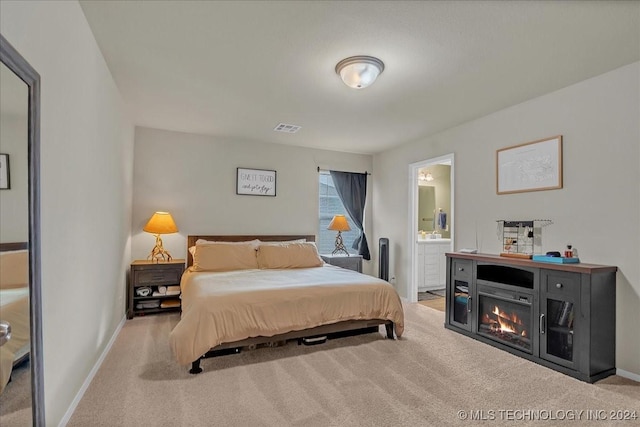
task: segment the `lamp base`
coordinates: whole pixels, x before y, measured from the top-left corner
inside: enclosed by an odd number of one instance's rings
[[[156,243],[154,247],[147,258],[151,260],[156,262],[160,262],[160,260],[167,262],[172,260],[172,257],[169,252],[164,249],[162,240],[159,234],[156,234]]]
[[[350,256],[343,243],[343,240],[341,235],[341,231],[338,231],[335,242],[335,248],[331,255],[335,255],[343,252],[348,256]]]

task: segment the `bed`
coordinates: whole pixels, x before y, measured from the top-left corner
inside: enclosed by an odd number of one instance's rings
[[[404,327],[404,316],[401,301],[395,289],[387,282],[377,278],[324,263],[318,254],[314,236],[305,235],[267,236],[210,236],[188,235],[187,268],[181,279],[182,312],[180,321],[171,332],[169,341],[177,362],[182,365],[191,365],[191,373],[201,373],[200,360],[206,357],[238,352],[244,347],[268,343],[278,343],[293,339],[307,340],[311,338],[377,331],[380,325],[385,325],[387,338],[401,337]]]
[[[28,358],[30,346],[30,333],[28,271],[29,270],[27,243],[1,243],[0,248],[0,323],[11,326],[10,339],[6,340],[0,347],[0,393],[2,393],[10,379],[13,367],[21,363]]]

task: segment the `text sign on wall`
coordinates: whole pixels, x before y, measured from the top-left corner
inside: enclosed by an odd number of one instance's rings
[[[276,196],[276,170],[271,170],[237,168],[237,177],[236,194],[241,195]]]

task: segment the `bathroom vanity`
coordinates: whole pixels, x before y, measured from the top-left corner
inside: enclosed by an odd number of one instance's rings
[[[446,284],[446,253],[451,251],[451,239],[435,238],[431,238],[428,233],[425,237],[419,236],[416,242],[417,246],[417,258],[416,263],[418,271],[417,277],[418,279],[418,291],[422,292],[435,289],[444,289]]]

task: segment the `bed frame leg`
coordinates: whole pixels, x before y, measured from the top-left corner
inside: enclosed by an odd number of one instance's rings
[[[393,323],[392,322],[390,323],[385,323],[385,326],[388,340],[389,339],[394,339],[393,327]]]
[[[200,361],[201,359],[200,358],[192,362],[192,366],[190,370],[189,371],[190,374],[198,374],[202,372],[203,370],[200,366]]]

